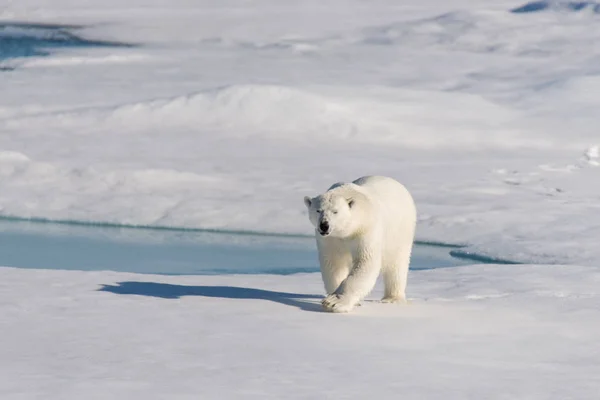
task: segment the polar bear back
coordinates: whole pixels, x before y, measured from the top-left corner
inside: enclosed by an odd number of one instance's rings
[[[416,223],[416,209],[414,201],[408,190],[399,182],[391,178],[380,176],[366,176],[357,179],[351,183],[355,185],[359,186],[361,191],[366,194],[371,200],[377,204],[382,225],[384,232],[385,248],[393,248],[402,243],[407,242],[408,237],[412,245]]]

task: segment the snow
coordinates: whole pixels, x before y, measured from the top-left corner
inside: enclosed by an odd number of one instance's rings
[[[399,397],[407,399],[469,398],[594,399],[600,389],[597,337],[600,333],[600,273],[597,268],[571,266],[479,265],[411,272],[409,284],[410,306],[380,304],[381,286],[352,314],[321,313],[318,304],[323,289],[319,274],[173,277],[106,272],[51,271],[1,268],[0,295],[0,397],[4,399],[102,399],[113,398],[142,399],[346,399]]]
[[[31,45],[49,55],[1,60],[0,101],[0,215],[6,217],[280,233],[311,234],[301,198],[325,190],[331,183],[370,174],[391,175],[406,184],[416,198],[420,217],[417,233],[419,239],[465,245],[461,252],[519,262],[594,265],[600,254],[596,243],[600,230],[597,150],[600,140],[597,129],[599,32],[594,2],[433,1],[310,1],[299,3],[267,0],[252,4],[236,1],[57,1],[23,0],[0,7],[1,37],[27,37]],[[66,37],[82,46],[50,47],[42,40]]]

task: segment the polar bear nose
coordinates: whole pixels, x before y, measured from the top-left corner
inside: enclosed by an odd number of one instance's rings
[[[330,227],[328,222],[326,221],[321,221],[319,225],[319,230],[321,234],[327,234],[329,231]]]

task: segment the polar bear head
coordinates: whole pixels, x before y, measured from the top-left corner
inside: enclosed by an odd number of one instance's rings
[[[341,238],[352,236],[356,231],[358,225],[356,215],[356,199],[345,193],[333,190],[313,198],[305,196],[304,201],[309,213],[309,218],[316,231],[323,237],[327,236]]]

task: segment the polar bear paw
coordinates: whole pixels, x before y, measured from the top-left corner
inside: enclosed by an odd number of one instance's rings
[[[381,299],[382,304],[383,303],[393,303],[404,304],[408,304],[407,300],[406,300],[405,296],[386,296]]]
[[[346,313],[352,310],[356,306],[358,302],[354,299],[344,295],[334,293],[329,295],[322,301],[322,305],[325,310],[330,312],[339,313]]]

